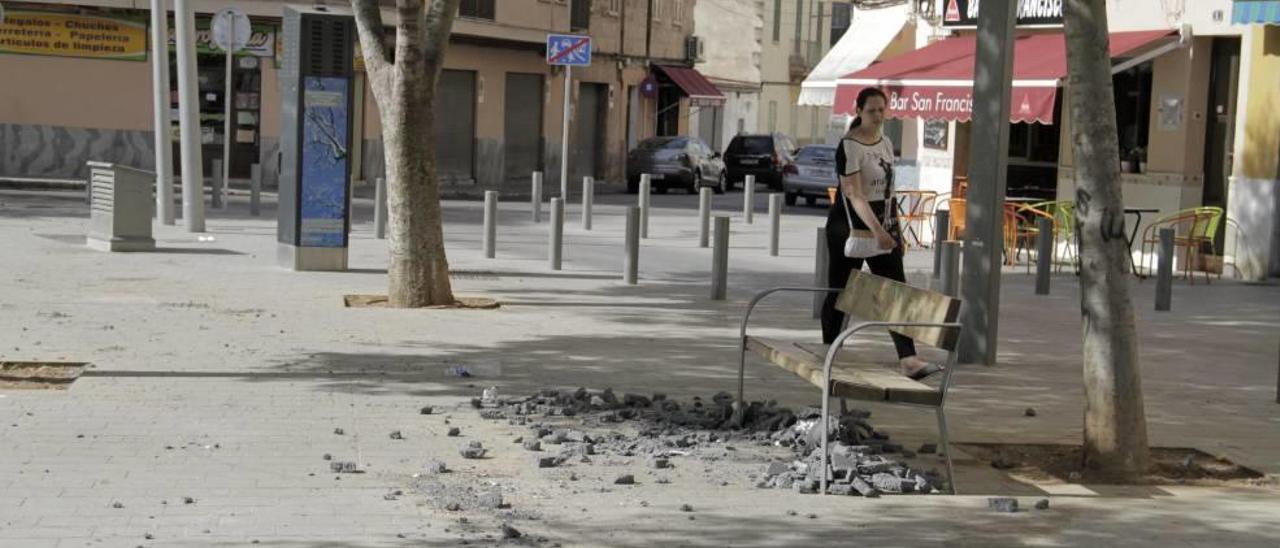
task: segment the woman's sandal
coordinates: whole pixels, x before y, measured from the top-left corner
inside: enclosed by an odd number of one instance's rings
[[[911,379],[911,380],[920,381],[934,374],[945,370],[944,366],[934,363],[929,363],[907,377]]]

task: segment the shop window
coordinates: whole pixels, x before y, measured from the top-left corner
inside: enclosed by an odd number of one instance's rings
[[[496,0],[461,0],[459,7],[459,16],[466,17],[489,20],[495,20],[495,8]]]
[[[1152,91],[1152,63],[1148,62],[1136,66],[1113,76],[1113,80],[1119,148],[1122,164],[1130,166],[1130,170],[1136,172],[1139,164],[1146,162],[1146,152],[1149,138],[1150,110]]]

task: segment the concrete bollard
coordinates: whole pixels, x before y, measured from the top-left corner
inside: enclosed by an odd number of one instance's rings
[[[212,181],[211,196],[211,207],[215,209],[222,209],[224,206],[224,198],[223,193],[224,183],[223,178],[222,159],[211,159],[211,177]]]
[[[828,288],[829,251],[827,247],[825,227],[817,227],[816,236],[814,278],[814,288]],[[813,319],[819,319],[824,301],[827,297],[828,293],[815,293],[813,297]]]
[[[783,197],[783,193],[771,193],[769,196],[769,219],[770,223],[769,256],[779,256],[780,230],[780,225]]]
[[[935,233],[933,243],[934,250],[932,279],[938,280],[941,274],[942,256],[942,248],[941,243],[946,241],[949,233],[950,215],[949,210],[937,210],[935,213]]]
[[[262,172],[260,163],[253,163],[250,169],[250,214],[255,217],[260,216],[260,207],[262,180]]]
[[[1157,265],[1157,275],[1155,301],[1155,311],[1171,311],[1171,303],[1173,270],[1174,240],[1175,232],[1171,227],[1158,230],[1159,242]]]
[[[944,294],[954,297],[958,297],[960,277],[961,247],[961,242],[949,240],[942,242],[942,274],[940,278],[940,288]]]
[[[559,197],[555,197],[551,199],[550,208],[550,220],[548,250],[548,262],[551,270],[561,270],[562,264],[563,235],[564,215],[564,199]]]
[[[378,239],[385,239],[386,228],[388,217],[388,198],[386,180],[383,176],[375,179],[375,237]]]
[[[1038,217],[1037,222],[1038,235],[1037,242],[1036,274],[1035,291],[1036,295],[1048,295],[1050,291],[1050,277],[1055,240],[1053,232],[1052,219],[1045,217]]]
[[[710,233],[710,219],[712,196],[713,190],[709,187],[703,187],[699,189],[699,247],[704,248],[709,247]]]
[[[535,171],[532,175],[531,192],[531,209],[532,219],[534,223],[539,223],[541,214],[541,202],[543,194],[543,173]]]
[[[726,216],[715,216],[714,221],[714,244],[712,258],[711,295],[711,300],[725,300],[727,295],[727,276],[730,218]]]
[[[743,212],[744,222],[748,224],[753,224],[755,177],[754,175],[746,175],[744,183],[744,199]]]
[[[485,258],[496,258],[496,230],[498,210],[498,203],[499,191],[485,191],[484,198],[483,237],[483,251]],[[383,181],[380,177],[379,181]]]
[[[623,276],[624,282],[635,286],[638,282],[638,265],[640,242],[640,208],[637,206],[627,207],[626,220],[626,226],[624,244],[625,251],[624,255]]]
[[[583,177],[582,196],[582,229],[588,231],[592,229],[592,209],[594,197],[594,179],[589,176]]]
[[[640,211],[640,230],[639,234],[641,238],[648,238],[649,217],[651,188],[651,175],[646,173],[641,175],[638,200]]]

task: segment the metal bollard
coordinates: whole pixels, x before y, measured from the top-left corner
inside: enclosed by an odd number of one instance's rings
[[[541,202],[543,194],[543,173],[535,171],[532,175],[531,204],[531,209],[532,219],[534,223],[539,223],[541,214]]]
[[[949,210],[937,210],[935,213],[935,233],[933,242],[934,250],[932,279],[936,280],[940,278],[942,261],[942,248],[941,243],[946,241],[949,232],[950,216]]]
[[[588,231],[592,229],[592,208],[594,196],[594,179],[589,176],[583,177],[582,198],[582,229]]]
[[[815,262],[814,273],[814,288],[828,287],[829,254],[826,239],[825,227],[817,227],[816,232]],[[821,310],[828,293],[815,293],[813,297],[813,318],[818,320],[821,316]]]
[[[223,178],[222,159],[211,159],[211,177],[212,181],[211,186],[211,207],[215,209],[221,209],[224,207],[223,200]]]
[[[638,284],[638,265],[640,242],[640,208],[637,206],[627,207],[625,236],[624,243],[625,251],[624,255],[623,278],[625,283],[633,285]]]
[[[483,233],[483,253],[486,258],[496,258],[496,229],[498,210],[498,203],[499,191],[485,191],[484,200]]]
[[[1174,244],[1175,232],[1171,227],[1158,230],[1159,240],[1155,305],[1155,311],[1171,311]]]
[[[961,242],[948,240],[942,243],[942,274],[940,280],[940,285],[943,293],[953,297],[958,297],[960,275],[961,247]]]
[[[377,239],[385,239],[386,228],[388,216],[388,197],[385,177],[378,177],[375,181],[375,235]]]
[[[754,200],[755,180],[755,175],[746,175],[744,185],[744,197],[743,214],[745,223],[749,224],[753,223]]]
[[[253,216],[260,216],[260,206],[262,179],[262,172],[260,163],[253,163],[250,169],[250,184],[251,188],[250,201],[250,214]]]
[[[649,215],[651,190],[651,175],[646,173],[641,175],[638,201],[640,209],[640,238],[648,238]]]
[[[770,193],[769,198],[770,240],[769,241],[769,256],[779,256],[780,225],[781,213],[783,201],[783,193]]]
[[[1038,217],[1037,222],[1038,235],[1037,246],[1036,273],[1035,291],[1036,295],[1048,295],[1050,291],[1050,275],[1055,244],[1052,223],[1052,219],[1045,217]]]
[[[710,187],[702,187],[699,191],[699,247],[704,248],[709,247],[710,233],[710,219],[712,195],[713,191]]]
[[[727,295],[727,277],[730,218],[726,216],[715,216],[714,221],[714,243],[712,261],[711,300],[725,300]]]
[[[548,253],[548,259],[549,267],[553,270],[561,270],[562,264],[562,253],[564,214],[564,199],[559,197],[552,197],[550,205],[550,219]]]

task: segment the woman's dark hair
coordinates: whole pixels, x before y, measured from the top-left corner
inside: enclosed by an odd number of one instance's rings
[[[857,96],[856,101],[856,108],[859,110],[863,109],[870,98],[878,96],[887,103],[888,99],[885,93],[881,89],[874,87],[866,87],[861,90]]]
[[[857,110],[863,109],[870,98],[877,96],[881,98],[887,103],[888,99],[886,95],[881,89],[874,87],[866,87],[861,90],[857,96],[856,101],[856,106]],[[861,126],[862,121],[860,116],[856,116],[849,127],[849,131]]]

